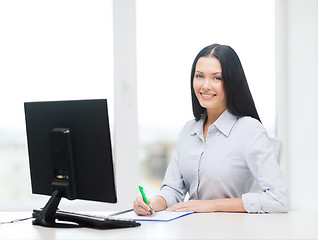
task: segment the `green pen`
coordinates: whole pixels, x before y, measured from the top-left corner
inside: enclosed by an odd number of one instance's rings
[[[139,186],[139,189],[142,195],[144,201],[149,207],[149,203],[145,194],[143,190],[143,187]],[[150,207],[150,212],[152,215],[152,210]]]

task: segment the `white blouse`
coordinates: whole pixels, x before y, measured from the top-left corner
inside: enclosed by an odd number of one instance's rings
[[[238,117],[233,115],[227,110],[209,127],[206,138],[204,142],[203,129],[205,117],[198,121],[192,120],[187,122],[180,133],[176,150],[167,169],[165,177],[160,191],[158,195],[163,197],[166,200],[168,207],[184,200],[186,193],[189,192],[189,199],[200,200],[230,198],[242,198],[243,204],[246,211],[254,213],[277,212],[287,212],[289,207],[289,198],[287,184],[279,165],[275,155],[274,149],[262,124],[256,119],[249,117]],[[248,193],[254,181],[255,178],[263,192],[255,193]]]

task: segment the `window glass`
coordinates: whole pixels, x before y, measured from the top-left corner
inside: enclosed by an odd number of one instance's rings
[[[27,203],[26,199],[34,198],[31,193],[23,103],[27,101],[61,100],[107,98],[109,106],[111,129],[113,124],[113,55],[112,0],[87,1],[69,0],[46,1],[38,0],[22,1],[0,1],[0,76],[1,82],[0,107],[1,111],[0,126],[0,195],[1,207],[5,209],[15,200]]]
[[[158,191],[168,163],[174,150],[179,131],[187,120],[193,119],[190,92],[190,72],[192,63],[197,53],[204,47],[213,43],[218,43],[230,45],[236,51],[240,58],[247,77],[252,94],[262,121],[270,136],[275,136],[275,56],[274,1],[233,0],[137,0],[137,37],[138,109],[139,126],[141,183],[150,195]]]

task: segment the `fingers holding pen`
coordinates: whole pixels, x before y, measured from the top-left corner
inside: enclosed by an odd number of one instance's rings
[[[140,197],[137,197],[135,201],[133,202],[133,206],[134,210],[137,215],[151,215],[150,208],[151,210],[151,202],[149,199],[148,201],[150,205],[150,206],[145,203],[142,196],[138,196]]]

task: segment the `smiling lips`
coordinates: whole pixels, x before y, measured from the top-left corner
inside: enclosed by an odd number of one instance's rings
[[[202,98],[207,100],[211,99],[216,96],[216,94],[212,94],[204,93],[201,92],[200,95],[201,93]]]

